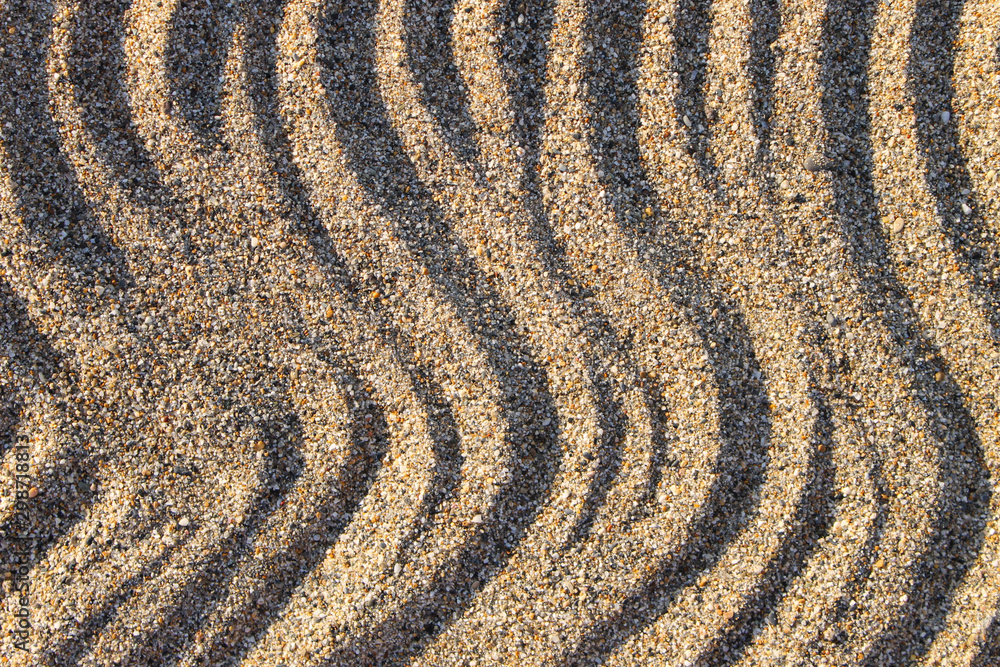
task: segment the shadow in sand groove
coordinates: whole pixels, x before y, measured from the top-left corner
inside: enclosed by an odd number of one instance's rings
[[[45,64],[53,10],[50,2],[29,2],[25,0],[5,3],[0,9],[0,24],[13,27],[15,35],[6,42],[7,57],[0,58],[0,74],[13,94],[0,97],[0,118],[18,120],[5,127],[2,138],[16,211],[24,226],[16,241],[29,248],[27,259],[40,268],[55,268],[82,275],[70,285],[70,305],[66,315],[83,313],[94,301],[85,288],[100,278],[120,288],[127,288],[132,282],[123,256],[90,213],[71,165],[60,148],[58,131],[49,111],[50,101]]]
[[[222,123],[223,68],[231,43],[233,22],[237,11],[232,4],[207,0],[185,0],[176,4],[169,25],[169,35],[164,55],[170,86],[170,104],[176,103],[180,113],[203,143],[203,149],[210,150],[218,144],[226,149]]]
[[[718,425],[717,457],[691,475],[708,475],[682,545],[631,570],[628,590],[594,579],[565,604],[575,644],[544,636],[545,662],[576,667],[618,659],[636,640],[673,641],[657,634],[702,576],[741,599],[700,643],[691,663],[713,667],[743,662],[772,611],[784,613],[812,574],[847,573],[812,612],[801,655],[821,656],[835,642],[869,647],[849,659],[864,667],[919,663],[940,635],[984,542],[993,490],[976,422],[923,313],[926,296],[908,286],[914,259],[895,254],[880,219],[868,86],[876,0],[825,0],[821,39],[807,46],[780,0],[741,0],[736,27],[722,1],[668,0],[669,10],[646,0],[503,0],[489,23],[507,91],[475,91],[510,107],[520,189],[504,192],[472,113],[476,100],[455,59],[465,45],[451,27],[480,11],[474,0],[166,0],[141,4],[149,14],[133,18],[131,0],[0,0],[0,237],[0,454],[9,468],[16,445],[30,444],[38,495],[23,513],[8,508],[0,524],[0,573],[16,571],[13,542],[28,541],[49,642],[38,664],[238,665],[275,638],[276,624],[311,633],[294,615],[302,595],[330,591],[312,580],[332,552],[371,536],[352,523],[367,499],[382,502],[407,472],[413,449],[393,461],[388,395],[365,352],[347,349],[336,324],[309,318],[315,303],[331,296],[369,325],[359,336],[383,346],[410,399],[426,411],[432,460],[418,462],[427,489],[392,549],[405,569],[441,557],[427,579],[381,581],[344,627],[335,616],[315,619],[324,653],[302,658],[316,665],[399,667],[509,627],[489,622],[453,637],[492,610],[521,615],[562,593],[554,576],[603,558],[635,561],[637,530],[668,516],[655,497],[690,451]],[[954,77],[965,0],[915,0],[912,31],[890,37],[910,53],[904,104],[913,104],[913,131],[934,213],[968,294],[1000,342],[1000,240],[963,148]],[[839,139],[829,170],[788,174],[779,142],[795,145],[774,108],[783,50],[804,47],[819,64],[818,95],[824,134]],[[257,136],[236,168],[219,175],[189,170],[175,191],[151,155],[129,82],[132,56],[162,67],[168,93],[150,113],[193,134],[197,161],[225,160],[227,136]],[[831,257],[842,250],[862,305],[850,317],[899,373],[875,393],[906,398],[868,407],[851,335],[828,339],[807,262]],[[504,570],[546,503],[571,446],[584,442],[594,469],[567,544],[553,546],[540,581]],[[751,334],[774,326],[760,313],[777,289],[713,274],[701,244],[728,225],[746,232],[759,224],[778,234],[737,259],[764,262],[806,325],[781,340],[799,350],[767,348]],[[557,232],[548,164],[562,164],[558,185],[596,173],[592,197],[607,204],[615,238],[636,261],[609,258]],[[401,115],[427,110],[443,146],[408,147],[379,83],[379,46],[396,48],[416,86]],[[796,256],[810,226],[778,201],[779,172],[829,191],[834,243]],[[742,210],[715,145],[740,126],[764,197]],[[568,137],[548,135],[546,93],[582,76],[585,125]],[[687,409],[664,389],[695,355],[711,424],[676,424]],[[770,471],[788,465],[801,486],[781,525],[756,525]],[[465,217],[440,202],[458,186],[441,177],[436,150],[450,150],[480,205],[498,219]],[[585,17],[575,73],[550,60],[556,7]],[[538,321],[580,342],[583,389],[564,383]],[[787,399],[812,408],[793,462],[770,444]],[[711,68],[721,61],[746,68],[749,98],[733,126],[717,122],[732,99]],[[457,505],[478,494],[480,462],[509,467],[491,504],[469,523]],[[672,54],[663,73],[643,72],[644,26],[665,10],[675,23],[656,25]],[[652,175],[644,121],[666,128],[662,148],[691,166],[689,173]],[[651,292],[665,300],[656,340],[627,338],[628,320]],[[369,214],[347,221],[340,172],[319,173],[334,144]],[[859,517],[864,532],[845,554],[824,540],[838,511]],[[911,474],[904,435],[885,423],[923,430],[933,473]],[[504,234],[530,245],[531,265],[488,272]],[[314,385],[341,397],[312,410],[295,390],[305,360],[318,360]],[[802,373],[802,395],[767,395],[787,378],[761,377],[773,353]],[[1000,614],[983,631],[972,667],[1000,665]],[[552,292],[538,297],[542,314],[525,312],[517,276],[536,269]],[[402,43],[378,45],[376,20],[389,5],[403,7]],[[641,101],[666,79],[677,84],[666,119],[644,117]],[[149,276],[166,253],[175,285],[202,281],[202,291],[165,294]],[[768,543],[743,581],[721,568],[757,539]],[[863,502],[835,485],[841,456],[865,474]],[[910,554],[903,583],[875,577],[877,557]],[[440,320],[410,330],[426,275]],[[150,17],[165,34],[163,53],[124,53],[133,36],[142,50]],[[300,85],[324,87],[324,108],[304,108],[282,93]],[[700,187],[711,211],[669,212],[685,187]],[[453,397],[446,378],[488,377],[468,404]],[[302,47],[291,10],[315,14],[317,41]],[[188,493],[242,516],[190,512],[177,524]],[[605,509],[629,513],[599,540],[590,534]],[[508,431],[486,435],[470,415],[497,412]],[[244,47],[231,108],[224,77],[241,42]],[[202,191],[215,185],[237,208],[201,207]],[[228,177],[245,164],[265,181],[244,189]],[[514,582],[490,601],[475,598],[490,581]],[[324,146],[298,143],[329,117]],[[279,53],[279,39],[291,49],[317,49],[319,72],[302,53]],[[587,403],[593,436],[573,417],[576,403]],[[383,243],[387,234],[408,256],[405,270]],[[887,544],[886,529],[906,531],[910,546]],[[489,364],[451,377],[452,362]],[[237,225],[263,231],[253,238],[229,238]],[[608,281],[608,265],[641,277]],[[281,365],[264,350],[288,342]],[[215,279],[226,292],[224,304],[209,299]],[[930,495],[909,506],[899,488]],[[120,656],[101,653],[130,633]],[[466,242],[497,234],[474,253]],[[897,597],[872,601],[884,583]],[[335,425],[330,458],[319,451]],[[263,448],[236,450],[244,435]],[[164,145],[164,160],[188,148]],[[213,236],[194,233],[211,217]],[[481,664],[491,648],[471,647]]]
[[[979,653],[972,663],[970,667],[990,667],[1000,664],[1000,616],[995,613],[994,618],[985,632],[985,638]]]
[[[706,666],[729,665],[737,661],[765,622],[768,614],[778,606],[789,586],[804,569],[810,557],[816,551],[820,539],[826,535],[833,521],[834,509],[830,501],[834,486],[834,465],[832,459],[834,425],[832,411],[827,400],[815,387],[816,383],[812,380],[812,404],[817,407],[818,415],[813,431],[811,458],[809,465],[811,474],[807,476],[805,495],[788,525],[795,526],[783,540],[783,548],[779,549],[779,556],[769,563],[760,577],[761,583],[749,596],[734,619],[698,658],[697,664]]]
[[[885,318],[895,353],[914,372],[910,392],[921,404],[929,421],[929,429],[942,448],[940,462],[941,502],[932,524],[930,544],[913,571],[914,586],[908,593],[908,600],[865,658],[865,666],[870,667],[904,656],[920,656],[927,650],[949,608],[951,598],[984,539],[979,523],[987,514],[990,492],[981,445],[959,387],[946,372],[943,382],[934,380],[936,370],[947,368],[938,351],[921,328],[914,307],[895,272],[878,216],[872,173],[871,124],[863,103],[850,110],[847,103],[868,98],[867,77],[874,4],[865,0],[835,0],[829,3],[824,21],[822,46],[823,116],[829,133],[840,132],[856,140],[842,167],[832,178],[837,216],[860,280],[865,289],[865,310]],[[967,560],[954,559],[955,552],[967,554]],[[856,87],[856,96],[849,95],[849,87]]]
[[[936,202],[938,219],[942,222],[943,231],[949,238],[959,267],[971,283],[974,293],[984,301],[979,307],[1000,339],[1000,241],[982,214],[983,208],[977,200],[966,159],[961,150],[958,122],[953,106],[955,92],[953,82],[958,34],[965,2],[961,0],[921,0],[916,4],[910,42],[911,57],[908,74],[909,92],[913,99],[917,143],[927,162],[926,183]],[[951,114],[950,122],[943,122],[941,115],[944,111]],[[964,213],[963,204],[973,211],[969,216]]]
[[[43,401],[55,406],[65,419],[59,426],[66,439],[81,438],[84,429],[73,427],[68,414],[76,392],[64,355],[52,348],[48,340],[33,324],[25,307],[7,282],[0,278],[0,353],[6,357],[13,383],[0,382],[0,442],[5,457],[16,444],[28,445],[28,434],[20,432],[19,427],[24,410],[33,403]],[[90,491],[91,474],[84,456],[70,455],[63,462],[30,476],[30,485],[43,489],[54,488],[56,482],[66,489],[62,494],[43,494],[29,503],[26,510],[16,512],[8,519],[0,522],[0,541],[7,543],[14,541],[31,543],[32,566],[43,557],[53,543],[71,530],[82,518],[85,506],[90,504],[93,495]],[[11,549],[3,548],[0,552],[0,566],[5,572],[16,570]],[[18,489],[18,494],[27,493],[28,486]],[[0,590],[0,600],[8,594]],[[66,482],[72,478],[78,479],[75,483]]]
[[[67,58],[69,77],[74,89],[75,97],[85,128],[91,139],[90,146],[96,151],[101,162],[123,189],[147,205],[164,204],[165,193],[159,171],[138,137],[129,106],[129,93],[125,90],[126,70],[123,46],[125,14],[131,4],[127,1],[84,0],[72,17],[71,48]]]
[[[590,105],[595,121],[592,145],[617,222],[641,251],[650,250],[656,259],[648,262],[662,288],[669,293],[679,311],[691,313],[691,321],[707,353],[719,391],[721,450],[717,458],[719,479],[731,478],[728,483],[714,482],[705,505],[691,532],[694,541],[656,565],[644,585],[624,603],[620,611],[594,628],[580,647],[568,659],[568,664],[586,663],[596,655],[607,655],[633,635],[652,624],[667,607],[675,593],[717,562],[755,507],[768,458],[763,444],[770,436],[770,406],[762,384],[752,378],[760,371],[743,317],[735,303],[712,288],[712,282],[698,267],[692,241],[678,232],[669,234],[669,243],[660,246],[656,226],[671,225],[659,208],[656,194],[643,167],[638,135],[639,114],[636,81],[645,5],[640,2],[623,9],[612,3],[598,1],[591,4],[589,35],[617,56],[611,63],[596,53],[586,72],[591,82]],[[698,62],[680,73],[704,85]],[[693,50],[705,39],[685,33],[684,41]],[[680,281],[671,269],[682,265],[690,278]],[[704,111],[703,94],[688,93]],[[654,211],[650,222],[643,222],[642,212],[648,208]],[[678,56],[678,64],[698,57],[691,53]],[[743,415],[753,415],[749,429],[740,422]],[[713,319],[709,314],[717,310],[722,316]],[[714,341],[724,341],[724,345],[709,345]],[[735,370],[736,378],[727,376]]]
[[[606,363],[620,367],[624,376],[639,379],[639,370],[633,362],[634,352],[630,343],[616,334],[607,317],[593,301],[593,294],[575,275],[564,244],[556,240],[540,195],[542,190],[541,149],[543,140],[548,41],[553,25],[553,3],[548,0],[512,0],[497,16],[502,35],[500,42],[500,65],[510,86],[510,95],[514,116],[512,125],[518,144],[526,151],[521,160],[520,181],[524,191],[521,203],[528,215],[526,220],[540,252],[534,257],[543,265],[547,277],[572,304],[573,311],[584,325],[587,337]],[[590,483],[577,521],[570,533],[566,548],[580,544],[588,537],[598,514],[620,473],[622,447],[630,426],[621,402],[614,395],[615,378],[606,376],[598,366],[598,359],[587,359],[588,375],[595,392],[598,427],[604,433],[598,445],[596,474]],[[653,432],[656,443],[662,442],[662,432]],[[665,459],[658,450],[654,456],[658,463]]]
[[[509,0],[501,15],[503,32],[499,41],[500,59],[506,79],[511,85],[511,101],[515,116],[513,126],[518,144],[525,148],[521,185],[527,194],[526,206],[535,213],[534,217],[539,221],[537,232],[547,229],[538,196],[542,183],[539,170],[540,149],[544,124],[543,113],[545,101],[544,90],[548,60],[548,42],[552,27],[552,0]],[[553,246],[550,233],[546,246]],[[517,18],[524,15],[525,21],[519,24]]]
[[[522,335],[515,333],[514,320],[489,278],[479,271],[460,238],[448,227],[429,190],[418,177],[391,122],[379,92],[374,66],[376,2],[345,2],[327,13],[324,27],[329,39],[321,56],[337,134],[349,163],[370,201],[381,204],[385,215],[395,224],[401,238],[456,309],[467,329],[489,345],[481,345],[500,384],[502,408],[510,426],[507,437],[516,461],[512,478],[521,482],[503,489],[490,516],[484,517],[483,529],[465,545],[455,564],[437,575],[425,597],[406,604],[373,630],[351,638],[347,644],[336,648],[327,663],[333,665],[349,659],[359,664],[401,664],[420,644],[441,631],[470,601],[476,589],[502,567],[534,515],[551,482],[552,472],[548,465],[557,425],[554,406],[546,387],[545,376],[533,358]],[[350,33],[356,44],[349,52],[337,36]],[[371,641],[371,632],[391,638],[380,645]],[[553,422],[549,428],[537,425],[547,417]]]
[[[227,596],[234,572],[252,558],[253,548],[269,516],[275,511],[301,474],[303,463],[300,451],[302,434],[297,415],[293,412],[283,412],[290,407],[284,400],[280,400],[269,408],[273,417],[260,426],[266,461],[259,474],[260,493],[246,515],[246,519],[228,540],[224,539],[213,545],[211,556],[191,564],[194,574],[160,611],[155,621],[149,621],[131,642],[131,651],[123,658],[124,664],[172,664],[179,658],[188,638],[202,626],[210,615]],[[237,410],[243,421],[248,421],[249,406]]]
[[[9,26],[4,44],[5,57],[0,57],[0,76],[13,94],[0,96],[0,118],[17,120],[5,122],[1,137],[16,221],[21,227],[14,230],[14,242],[19,246],[20,257],[32,271],[74,275],[63,298],[62,318],[88,317],[88,310],[99,306],[89,288],[97,281],[123,289],[132,284],[123,256],[91,216],[70,165],[60,148],[58,131],[52,118],[45,65],[54,9],[49,2],[11,1],[0,6],[0,25]],[[67,414],[61,456],[66,462],[48,469],[35,483],[42,485],[76,476],[76,483],[67,485],[67,494],[59,501],[56,496],[43,495],[33,511],[36,516],[61,518],[59,524],[49,520],[36,536],[34,556],[41,560],[49,546],[81,520],[84,507],[91,502],[92,457],[78,444],[101,438],[97,425],[73,425]],[[16,353],[11,365],[25,364],[25,368],[46,374],[56,409],[66,414],[80,394],[68,359],[55,352],[31,324],[24,305],[19,302],[9,284],[0,284],[0,300],[16,338],[4,342]]]
[[[333,486],[309,506],[309,514],[320,514],[324,519],[303,521],[290,532],[287,543],[272,556],[254,564],[232,560],[223,569],[233,574],[238,566],[254,568],[260,573],[249,592],[242,595],[244,602],[226,615],[230,620],[240,619],[234,630],[221,632],[205,651],[202,661],[212,665],[237,664],[256,644],[258,639],[273,619],[281,613],[306,575],[318,566],[350,521],[374,480],[388,447],[389,431],[384,412],[353,374],[347,374],[338,380],[342,387],[357,387],[355,398],[359,406],[365,407],[351,413],[351,451]],[[263,526],[263,519],[236,538],[237,545],[245,543],[242,552],[249,553],[256,536]],[[318,354],[329,362],[342,366],[351,363],[342,352],[328,349]],[[174,664],[184,653],[179,647],[165,664]],[[293,422],[292,439],[299,439],[298,426]],[[224,597],[215,595],[213,609]],[[293,481],[289,478],[282,484],[287,490]],[[370,422],[362,412],[373,415]],[[283,576],[272,576],[279,571]]]
[[[54,646],[43,653],[38,664],[53,667],[65,665],[78,665],[85,651],[90,649],[95,638],[110,624],[117,618],[119,610],[147,583],[159,574],[172,555],[186,543],[183,541],[172,547],[168,548],[140,569],[138,573],[121,581],[115,589],[106,594],[100,604],[93,609],[86,620],[71,634],[60,639]],[[86,572],[82,570],[81,575],[86,577]]]
[[[713,191],[717,185],[717,166],[708,150],[714,119],[706,95],[709,45],[712,23],[711,0],[678,0],[673,36],[676,45],[672,71],[680,76],[680,88],[675,107],[678,118],[687,118],[691,123],[691,128],[684,124],[683,129],[687,134],[687,150],[698,166],[702,179]],[[636,63],[636,50],[625,56]],[[635,15],[632,4],[626,11],[631,15]]]
[[[938,218],[955,251],[959,267],[972,284],[973,290],[984,302],[979,306],[1000,338],[1000,240],[983,217],[961,145],[954,108],[955,88],[953,82],[958,34],[965,2],[961,0],[922,0],[915,6],[913,28],[910,37],[909,93],[913,97],[917,143],[927,162],[926,180],[928,189],[936,201]],[[944,122],[941,115],[944,111],[951,114],[950,122]],[[963,204],[971,208],[972,214],[965,215]]]
[[[280,213],[293,222],[292,229],[306,235],[315,242],[321,242],[317,250],[324,258],[327,266],[339,274],[344,271],[343,260],[332,253],[329,247],[322,244],[320,237],[326,233],[317,220],[317,216],[310,203],[307,189],[303,182],[301,172],[294,160],[286,128],[279,109],[279,87],[277,65],[278,59],[277,40],[285,6],[285,0],[263,0],[245,9],[242,20],[246,28],[246,62],[258,64],[247,82],[250,93],[248,97],[253,111],[251,122],[257,137],[274,166],[273,170],[281,190]],[[258,213],[265,214],[261,206]]]
[[[441,129],[443,138],[458,156],[481,171],[479,147],[476,138],[476,126],[470,114],[466,89],[455,62],[451,32],[456,0],[406,0],[405,40],[408,59],[407,64],[421,87],[421,102],[430,110]]]
[[[781,3],[777,0],[750,0],[750,9],[751,27],[749,44],[750,56],[747,66],[749,70],[751,87],[752,120],[756,136],[759,142],[756,158],[758,164],[765,164],[770,156],[769,149],[772,137],[771,127],[774,97],[774,88],[775,56],[774,44],[780,34],[781,20]]]
[[[22,399],[16,389],[5,382],[0,382],[0,457],[5,456],[8,450],[13,447],[16,435],[17,428],[24,407]],[[4,325],[0,322],[0,333],[7,335]],[[8,307],[5,302],[0,301],[4,308]]]

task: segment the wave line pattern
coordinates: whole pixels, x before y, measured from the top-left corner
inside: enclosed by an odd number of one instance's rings
[[[1000,243],[998,1],[828,0],[234,0],[0,0],[0,453],[5,480],[24,470],[26,446],[32,495],[0,492],[3,664],[215,666],[494,665],[994,665],[1000,658]],[[16,572],[32,580],[30,650],[15,650]]]

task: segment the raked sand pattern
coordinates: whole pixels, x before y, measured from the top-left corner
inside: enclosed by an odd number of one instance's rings
[[[375,665],[964,666],[1000,666],[1000,1],[996,0],[0,0],[0,630],[0,665],[346,667]]]

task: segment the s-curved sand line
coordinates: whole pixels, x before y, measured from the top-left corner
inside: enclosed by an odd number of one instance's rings
[[[543,665],[908,665],[984,667],[1000,660],[1000,541],[998,519],[1000,341],[999,8],[997,1],[741,0],[262,0],[0,0],[0,665],[346,666]]]

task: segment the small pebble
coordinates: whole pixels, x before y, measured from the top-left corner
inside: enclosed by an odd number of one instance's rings
[[[824,160],[821,156],[814,154],[809,154],[804,161],[804,166],[807,171],[815,173],[825,170]]]

